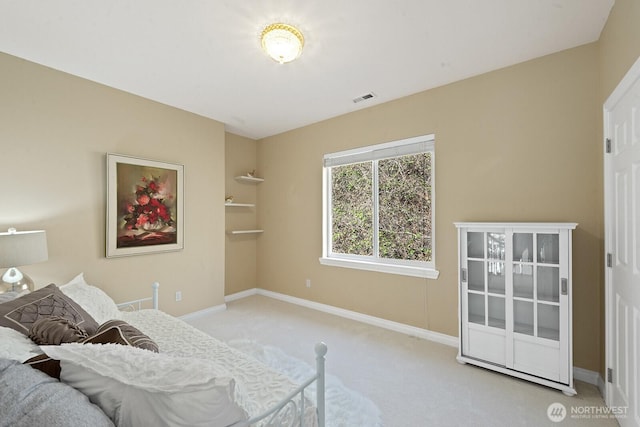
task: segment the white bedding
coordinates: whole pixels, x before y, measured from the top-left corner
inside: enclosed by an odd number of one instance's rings
[[[110,312],[104,308],[97,310],[93,307],[88,307],[88,311],[92,316],[96,310],[99,317],[117,317],[127,322],[147,335],[157,343],[161,354],[167,354],[180,357],[190,357],[212,361],[216,366],[227,372],[237,385],[234,395],[234,400],[251,418],[261,414],[278,403],[294,390],[298,385],[285,376],[270,368],[248,355],[237,350],[197,329],[177,318],[168,315],[158,310],[144,310],[132,312]],[[0,357],[22,362],[42,352],[39,347],[27,337],[9,328],[0,327]],[[305,426],[317,427],[317,419],[314,402],[305,399]],[[84,306],[83,298],[74,294],[74,300]],[[96,305],[96,295],[92,295],[92,303]]]
[[[209,361],[192,358],[178,357],[120,344],[90,344],[73,343],[64,345],[42,346],[44,352],[60,362],[60,380],[81,392],[102,409],[107,416],[119,427],[155,426],[160,427],[188,427],[241,426],[247,418],[246,412],[234,402],[235,381]]]
[[[178,356],[212,360],[219,366],[228,371],[231,377],[235,379],[239,392],[243,394],[237,403],[252,417],[262,413],[279,402],[297,387],[297,384],[248,355],[237,350],[178,319],[156,310],[141,310],[141,311],[121,313],[121,318],[139,329],[151,338],[158,344],[160,352]],[[314,407],[308,400],[305,404],[305,425],[312,427],[318,425]]]
[[[33,341],[23,334],[13,329],[5,327],[0,327],[0,358],[15,360],[22,362],[30,358],[38,355],[42,353],[37,345]]]

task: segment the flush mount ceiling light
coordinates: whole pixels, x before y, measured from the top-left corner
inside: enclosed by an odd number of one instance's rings
[[[282,23],[274,23],[266,27],[261,34],[261,42],[263,50],[272,58],[280,64],[290,62],[297,58],[301,54],[304,43],[304,38],[301,32],[296,28],[290,25]]]

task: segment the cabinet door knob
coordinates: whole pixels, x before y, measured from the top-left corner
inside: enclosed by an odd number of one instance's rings
[[[461,271],[461,281],[464,283],[468,282],[467,281],[467,270],[466,268],[462,268]]]
[[[567,278],[561,278],[561,294],[563,295],[567,295],[568,291],[568,282]]]

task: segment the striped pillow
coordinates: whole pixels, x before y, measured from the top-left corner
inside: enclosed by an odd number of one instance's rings
[[[86,344],[116,344],[133,346],[159,353],[157,344],[147,336],[131,325],[121,320],[109,320],[100,326],[95,334],[79,342]],[[41,371],[54,378],[59,379],[61,370],[60,365],[60,361],[52,358],[45,354],[40,354],[27,360],[23,363]]]
[[[153,340],[133,326],[122,320],[114,319],[106,322],[99,326],[96,333],[84,342],[97,343],[118,342],[120,338],[130,345],[136,347],[152,351],[158,353],[159,349],[157,345]],[[120,335],[118,337],[114,335],[114,334]]]

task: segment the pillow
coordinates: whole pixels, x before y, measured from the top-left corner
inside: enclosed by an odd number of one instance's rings
[[[58,379],[60,378],[60,361],[52,358],[45,354],[39,354],[36,356],[32,357],[22,363],[30,366],[35,369],[39,370],[52,377]],[[108,344],[106,343],[125,345],[131,345],[122,334],[122,332],[118,327],[113,327],[99,332],[83,341],[84,344]],[[40,351],[39,346],[37,351]]]
[[[67,296],[84,308],[100,325],[110,319],[120,318],[120,312],[115,303],[105,292],[98,288],[87,283],[84,278],[83,273],[81,273],[64,285],[60,286],[60,290]]]
[[[13,329],[5,327],[0,327],[0,358],[10,359],[22,362],[42,352],[37,345],[25,335]]]
[[[0,359],[0,421],[0,425],[15,427],[50,426],[81,427],[113,427],[113,423],[96,405],[92,404],[86,396],[69,386],[13,360]]]
[[[100,335],[102,332],[112,336],[117,333],[128,345],[152,351],[157,353],[159,352],[158,345],[153,340],[133,326],[122,320],[113,319],[102,324],[97,330],[96,335]],[[107,341],[111,343],[115,341]]]
[[[125,346],[134,345],[124,335],[121,328],[115,326],[104,328],[101,326],[96,334],[83,340],[82,343],[87,344],[108,344],[106,343],[125,345]],[[39,354],[23,362],[23,363],[41,371],[54,378],[59,379],[61,370],[60,365],[60,361],[52,358],[44,354]],[[154,346],[156,344],[149,339]],[[15,331],[11,330],[17,334],[22,335]],[[157,352],[157,345],[154,350]],[[39,346],[36,350],[40,351]]]
[[[30,292],[27,288],[27,290],[19,291],[8,291],[1,294],[0,295],[0,303],[2,303],[7,302],[24,295],[28,294]]]
[[[44,373],[53,378],[60,379],[60,361],[54,359],[50,357],[45,354],[39,354],[39,355],[32,357],[22,363],[25,365],[27,365]]]
[[[132,344],[127,340],[123,334],[121,329],[116,327],[112,328],[104,329],[103,330],[90,337],[83,341],[83,343],[88,344],[118,344],[128,346],[132,346]]]
[[[28,337],[37,344],[42,345],[59,345],[63,343],[77,342],[87,339],[88,335],[86,331],[77,325],[71,322],[67,319],[59,316],[54,316],[50,317],[43,317],[34,322],[29,331]]]
[[[184,426],[229,426],[247,419],[247,413],[234,401],[235,381],[219,367],[212,362],[193,358],[183,358],[160,354],[133,347],[110,344],[99,345],[71,343],[58,346],[43,346],[42,350],[51,357],[60,360],[61,368],[60,379],[85,394],[95,403],[119,426],[161,425]]]
[[[12,328],[26,335],[27,335],[32,325],[39,319],[45,317],[59,316],[69,320],[75,324],[81,327],[89,334],[93,334],[97,330],[98,324],[93,318],[74,301],[63,294],[53,283],[47,286],[15,299],[11,301],[0,304],[0,326],[4,326]]]

